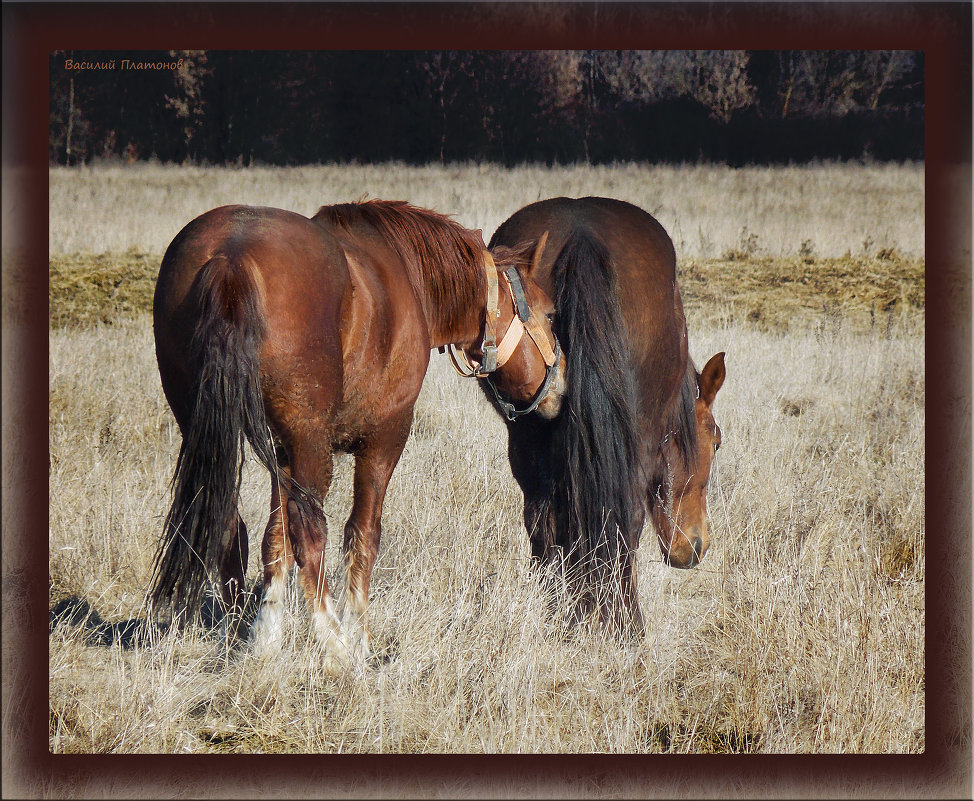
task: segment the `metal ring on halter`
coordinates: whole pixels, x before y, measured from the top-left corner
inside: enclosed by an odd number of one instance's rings
[[[464,350],[451,343],[446,346],[447,351],[449,354],[454,367],[458,374],[463,377],[472,377],[481,378],[486,377],[489,373],[484,368],[484,364],[472,362]]]
[[[503,398],[493,381],[488,377],[487,382],[492,390],[498,405],[508,420],[513,421],[522,416],[536,410],[547,394],[558,369],[558,359],[561,353],[559,344],[556,337],[554,350],[555,360],[554,364],[546,366],[546,374],[545,378],[528,407],[519,410],[511,403]]]
[[[455,370],[462,377],[486,378],[503,413],[510,420],[534,411],[546,396],[557,371],[557,367],[561,352],[559,343],[553,332],[554,345],[553,349],[535,314],[531,312],[520,275],[513,266],[503,272],[517,314],[499,346],[496,340],[496,319],[499,315],[497,271],[491,255],[485,251],[484,256],[488,292],[484,336],[481,348],[484,359],[479,363],[473,362],[464,350],[451,343],[446,346]],[[546,365],[546,377],[528,407],[519,411],[509,402],[503,399],[490,376],[510,358],[525,332],[537,347]]]

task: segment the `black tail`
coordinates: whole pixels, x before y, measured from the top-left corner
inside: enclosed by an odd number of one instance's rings
[[[215,580],[237,528],[237,505],[246,440],[250,442],[258,459],[274,473],[278,468],[259,385],[258,350],[266,327],[260,298],[251,270],[241,260],[216,255],[205,265],[199,277],[199,319],[193,336],[189,363],[198,380],[190,418],[186,425],[173,480],[173,502],[165,521],[161,545],[155,563],[151,595],[154,608],[197,610],[209,582]]]
[[[634,371],[631,365],[627,332],[619,305],[615,274],[612,269],[610,256],[604,244],[590,232],[576,229],[563,248],[553,267],[558,336],[566,353],[566,387],[556,440],[564,461],[564,476],[554,482],[553,510],[555,515],[558,541],[569,545],[569,564],[579,568],[587,594],[604,610],[607,604],[618,611],[618,598],[612,597],[620,588],[625,596],[633,591],[629,575],[632,551],[636,548],[643,520],[643,506],[634,497],[634,482],[638,469],[637,397]],[[634,596],[623,602],[637,627],[642,627]],[[623,587],[619,587],[617,567],[624,570]]]

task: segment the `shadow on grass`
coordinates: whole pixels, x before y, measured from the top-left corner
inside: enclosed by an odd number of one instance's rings
[[[734,729],[724,730],[712,730],[699,726],[656,724],[649,733],[648,742],[652,750],[665,753],[682,752],[685,748],[698,753],[730,753],[734,754],[753,753],[759,750],[761,738],[759,734]]]
[[[58,601],[49,611],[49,631],[53,632],[60,624],[82,628],[84,643],[92,646],[119,646],[124,649],[149,645],[169,632],[173,626],[179,627],[181,623],[162,623],[151,621],[146,616],[117,621],[105,621],[99,612],[87,600],[76,595],[71,595]],[[227,616],[225,606],[213,598],[206,598],[198,615],[198,621],[204,630],[215,636],[230,638],[236,647],[245,643],[256,615],[263,586],[258,582],[248,591],[241,613]]]

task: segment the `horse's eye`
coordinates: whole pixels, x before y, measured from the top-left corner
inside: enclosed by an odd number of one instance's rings
[[[719,441],[715,441],[714,445],[714,449],[715,453],[719,450],[720,446],[721,443]]]

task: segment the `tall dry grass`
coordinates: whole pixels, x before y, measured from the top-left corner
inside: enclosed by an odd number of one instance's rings
[[[719,348],[728,351],[729,378],[716,403],[724,438],[710,490],[714,545],[700,569],[683,573],[664,567],[650,534],[639,554],[640,596],[649,625],[646,640],[631,648],[565,632],[544,613],[537,585],[530,574],[518,492],[507,465],[503,427],[474,389],[437,358],[419,403],[413,433],[390,487],[371,609],[378,662],[365,676],[336,679],[320,673],[303,599],[292,593],[284,652],[265,664],[203,632],[165,636],[149,647],[87,644],[84,626],[62,624],[50,637],[51,747],[57,752],[293,751],[362,752],[918,752],[923,750],[923,415],[923,362],[918,331],[900,326],[888,337],[828,332],[785,337],[729,327],[693,332],[693,349],[700,360]],[[139,616],[179,438],[158,387],[147,318],[119,326],[56,332],[51,338],[51,601],[82,597],[109,623]],[[250,465],[241,502],[255,551],[268,505],[267,478]],[[350,504],[350,459],[343,459],[327,507],[331,532],[339,531]],[[327,559],[336,582],[340,562],[333,534]]]
[[[655,166],[640,164],[551,168],[536,166],[507,169],[492,165],[410,167],[402,164],[313,166],[289,168],[168,167],[148,164],[76,168],[57,167],[50,170],[50,251],[56,253],[126,251],[129,247],[160,254],[185,222],[211,208],[231,202],[276,206],[311,216],[321,205],[352,201],[367,193],[372,197],[404,199],[454,215],[460,224],[490,233],[514,211],[532,201],[555,196],[605,195],[631,201],[655,215],[669,232],[681,258],[713,258],[743,247],[755,255],[793,255],[805,246],[821,256],[868,255],[890,247],[915,258],[924,254],[924,173],[923,164],[874,165],[827,163],[813,166],[783,166],[736,169],[718,165]]]
[[[647,528],[638,558],[639,590],[648,636],[636,645],[621,645],[569,630],[544,612],[521,519],[521,497],[507,464],[504,428],[476,389],[435,354],[417,409],[412,434],[389,488],[371,609],[376,661],[362,676],[324,675],[300,591],[289,597],[284,648],[277,658],[262,662],[206,629],[158,635],[148,644],[129,639],[149,578],[180,437],[159,388],[148,315],[52,329],[50,336],[50,604],[62,617],[50,636],[50,746],[53,752],[327,752],[331,753],[606,752],[918,753],[924,751],[924,376],[922,311],[876,316],[871,325],[838,305],[784,327],[766,327],[703,296],[690,309],[690,346],[699,365],[717,350],[727,351],[728,378],[714,408],[725,437],[710,481],[712,548],[702,566],[689,572],[666,568]],[[351,459],[341,458],[326,508],[331,535],[327,557],[332,583],[341,586],[337,540],[350,506]],[[241,507],[256,555],[269,504],[267,477],[251,462],[245,470]],[[484,207],[496,203],[498,221],[534,197],[495,201],[490,169],[472,172]],[[412,191],[408,198],[449,212],[452,179],[433,170],[442,179],[433,202]],[[108,207],[101,174],[74,174],[76,197],[88,181],[96,203]],[[756,216],[725,219],[725,229],[775,227]],[[98,252],[93,225],[88,239],[66,240],[65,247]],[[81,229],[62,206],[63,221],[62,233]],[[157,250],[157,241],[144,237],[136,247]],[[511,176],[532,185],[536,173]],[[252,556],[248,580],[260,574]]]

